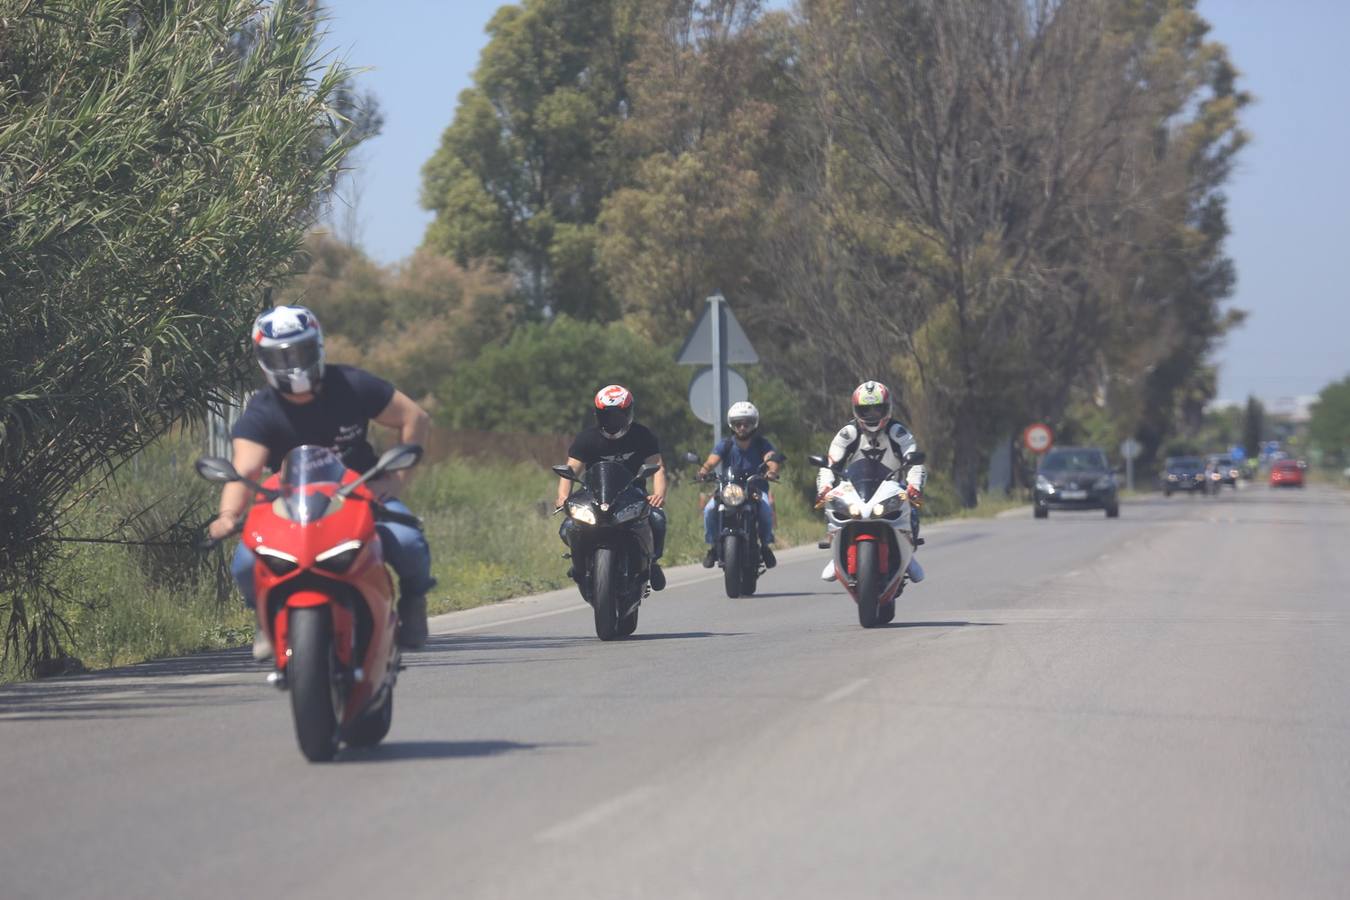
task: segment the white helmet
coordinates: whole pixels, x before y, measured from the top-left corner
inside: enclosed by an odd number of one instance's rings
[[[743,438],[748,438],[758,430],[760,418],[758,410],[754,404],[748,401],[739,401],[730,407],[727,414],[727,424],[737,436]],[[742,434],[740,429],[747,426],[749,428]]]
[[[255,321],[252,331],[252,340],[255,356],[269,384],[283,393],[302,394],[314,391],[323,377],[324,367],[323,335],[317,318],[311,310],[301,306],[277,306],[260,314]]]

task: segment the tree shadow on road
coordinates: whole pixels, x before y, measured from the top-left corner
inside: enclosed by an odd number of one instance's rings
[[[369,749],[345,748],[340,757],[340,761],[352,763],[374,763],[425,760],[458,759],[491,757],[550,748],[584,746],[576,743],[533,743],[504,740],[482,740],[448,741],[429,740],[425,741],[396,741],[386,742]]]

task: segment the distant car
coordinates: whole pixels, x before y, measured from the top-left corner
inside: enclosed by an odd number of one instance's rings
[[[1305,487],[1304,468],[1298,461],[1290,459],[1282,459],[1274,462],[1271,467],[1269,483],[1271,487],[1296,487],[1301,488]]]
[[[1209,476],[1212,483],[1223,484],[1228,484],[1236,489],[1239,478],[1241,473],[1236,463],[1229,457],[1215,454],[1206,458],[1206,464],[1209,470]]]
[[[1170,497],[1173,492],[1207,493],[1211,491],[1210,482],[1205,461],[1197,456],[1167,457],[1163,473],[1159,477],[1165,497]]]
[[[1104,509],[1107,517],[1116,518],[1119,514],[1116,480],[1103,449],[1090,447],[1064,447],[1053,449],[1046,453],[1039,465],[1033,497],[1035,518],[1047,518],[1050,509],[1073,510]]]

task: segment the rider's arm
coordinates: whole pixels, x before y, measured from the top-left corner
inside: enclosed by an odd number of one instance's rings
[[[902,455],[906,457],[918,451],[917,441],[909,431],[897,425],[892,425],[894,435],[902,451]],[[920,464],[910,467],[907,476],[907,484],[917,490],[922,491],[926,481],[926,468]]]
[[[565,503],[568,496],[570,494],[572,482],[568,479],[560,477],[555,508],[562,507]],[[580,475],[584,467],[584,465],[581,460],[569,457],[566,464],[575,474]]]
[[[844,463],[849,444],[856,438],[856,426],[851,424],[845,426],[836,434],[827,452],[827,459],[834,464]],[[835,484],[836,478],[835,473],[829,468],[822,468],[818,471],[817,482],[818,497],[822,495]]]
[[[657,452],[646,459],[643,464],[653,464],[661,466],[653,476],[653,492],[648,498],[649,503],[655,508],[659,508],[663,506],[667,491],[666,476],[661,455]]]
[[[429,416],[416,402],[400,391],[395,390],[389,402],[374,420],[377,424],[399,431],[399,443],[425,446],[429,431]],[[394,498],[411,477],[411,468],[385,474],[378,479],[378,487],[372,484],[372,490],[383,499]]]
[[[224,485],[221,494],[218,517],[208,526],[208,532],[211,537],[218,539],[232,533],[246,513],[251,496],[250,488],[240,482],[231,482]],[[238,473],[255,482],[259,480],[268,457],[267,448],[262,444],[243,438],[234,438],[232,442],[232,464]]]
[[[721,462],[721,457],[715,452],[710,454],[700,468],[698,473],[699,477],[704,477],[718,466]]]

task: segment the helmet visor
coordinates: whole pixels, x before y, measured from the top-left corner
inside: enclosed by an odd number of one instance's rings
[[[877,427],[889,413],[889,404],[871,404],[869,405],[858,405],[854,407],[856,417],[864,424],[870,427]]]
[[[310,337],[293,342],[278,341],[267,345],[256,345],[257,358],[262,367],[270,371],[279,372],[308,369],[319,364],[319,342]]]
[[[632,420],[632,410],[613,407],[606,407],[596,411],[597,422],[601,430],[609,434],[617,434],[629,426]]]
[[[758,420],[754,417],[737,417],[729,420],[732,428],[736,430],[752,429],[758,426]]]

